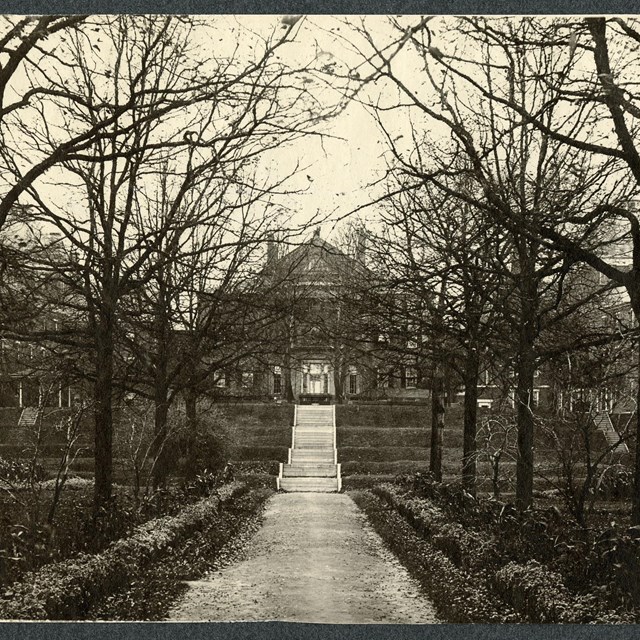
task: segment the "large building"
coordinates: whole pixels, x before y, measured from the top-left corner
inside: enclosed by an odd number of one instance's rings
[[[426,397],[418,367],[416,338],[408,336],[402,320],[396,323],[376,306],[382,285],[366,266],[364,237],[357,242],[354,253],[350,255],[323,239],[317,229],[311,238],[289,251],[282,251],[284,245],[275,241],[270,242],[261,278],[265,291],[278,300],[280,319],[263,337],[273,346],[268,355],[244,360],[235,371],[229,371],[218,377],[218,388],[226,387],[226,394],[265,397],[285,401],[330,403],[347,401],[353,398],[375,398],[418,399]]]

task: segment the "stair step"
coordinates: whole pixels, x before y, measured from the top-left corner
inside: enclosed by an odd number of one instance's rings
[[[324,457],[327,458],[333,458],[334,454],[334,448],[324,447],[322,448],[296,448],[291,450],[291,455],[300,458],[300,459]]]
[[[290,463],[282,465],[279,481],[281,490],[295,492],[337,492],[340,487],[339,467],[336,463],[334,415],[334,408],[330,406],[320,407],[297,407],[296,421],[292,447],[289,451]]]
[[[295,465],[304,464],[333,464],[335,459],[333,452],[329,453],[323,453],[311,455],[299,455],[292,451],[291,460],[291,464]]]
[[[604,411],[597,414],[592,418],[595,425],[603,434],[609,446],[613,446],[616,445],[613,451],[617,453],[627,453],[629,450],[626,443],[620,441],[620,435],[614,427],[608,412]]]
[[[306,477],[329,478],[333,478],[337,477],[337,465],[333,464],[318,464],[300,465],[302,464],[290,465],[287,464],[283,466],[283,477]]]
[[[18,427],[29,426],[34,426],[39,416],[39,408],[35,407],[25,407],[22,411],[18,421]]]
[[[329,478],[299,477],[291,478],[283,477],[280,481],[280,488],[285,491],[292,492],[337,492],[338,488],[338,483],[336,478]]]

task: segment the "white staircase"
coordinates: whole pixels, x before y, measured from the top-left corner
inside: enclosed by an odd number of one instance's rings
[[[613,425],[609,413],[605,411],[596,414],[593,419],[595,425],[604,435],[609,446],[613,447],[611,452],[619,454],[628,453],[629,451],[627,444],[622,441],[619,434]]]
[[[22,411],[18,421],[18,427],[30,427],[35,425],[38,419],[39,415],[39,407],[25,407]]]
[[[278,489],[289,492],[340,492],[341,486],[340,465],[337,460],[335,421],[335,405],[296,405],[291,447],[287,464],[281,464],[277,484]]]

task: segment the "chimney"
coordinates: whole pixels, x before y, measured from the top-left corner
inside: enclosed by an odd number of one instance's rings
[[[267,242],[267,247],[266,264],[269,265],[275,263],[278,259],[279,255],[279,248],[277,242],[275,238],[275,234],[271,233]]]

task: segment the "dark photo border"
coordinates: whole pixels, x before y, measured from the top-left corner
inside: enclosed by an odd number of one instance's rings
[[[271,622],[247,623],[180,623],[58,622],[44,623],[17,622],[0,624],[0,639],[15,640],[142,640],[207,640],[211,639],[232,640],[338,640],[504,640],[615,640],[640,639],[640,628],[633,625],[606,626],[602,625],[464,625],[454,624],[432,625],[335,625]],[[502,15],[531,14],[627,14],[640,13],[640,2],[632,0],[609,0],[605,2],[566,0],[530,0],[526,3],[515,0],[330,0],[156,0],[1,0],[0,11],[4,14],[84,13],[229,14],[241,13],[264,14],[473,14]]]

